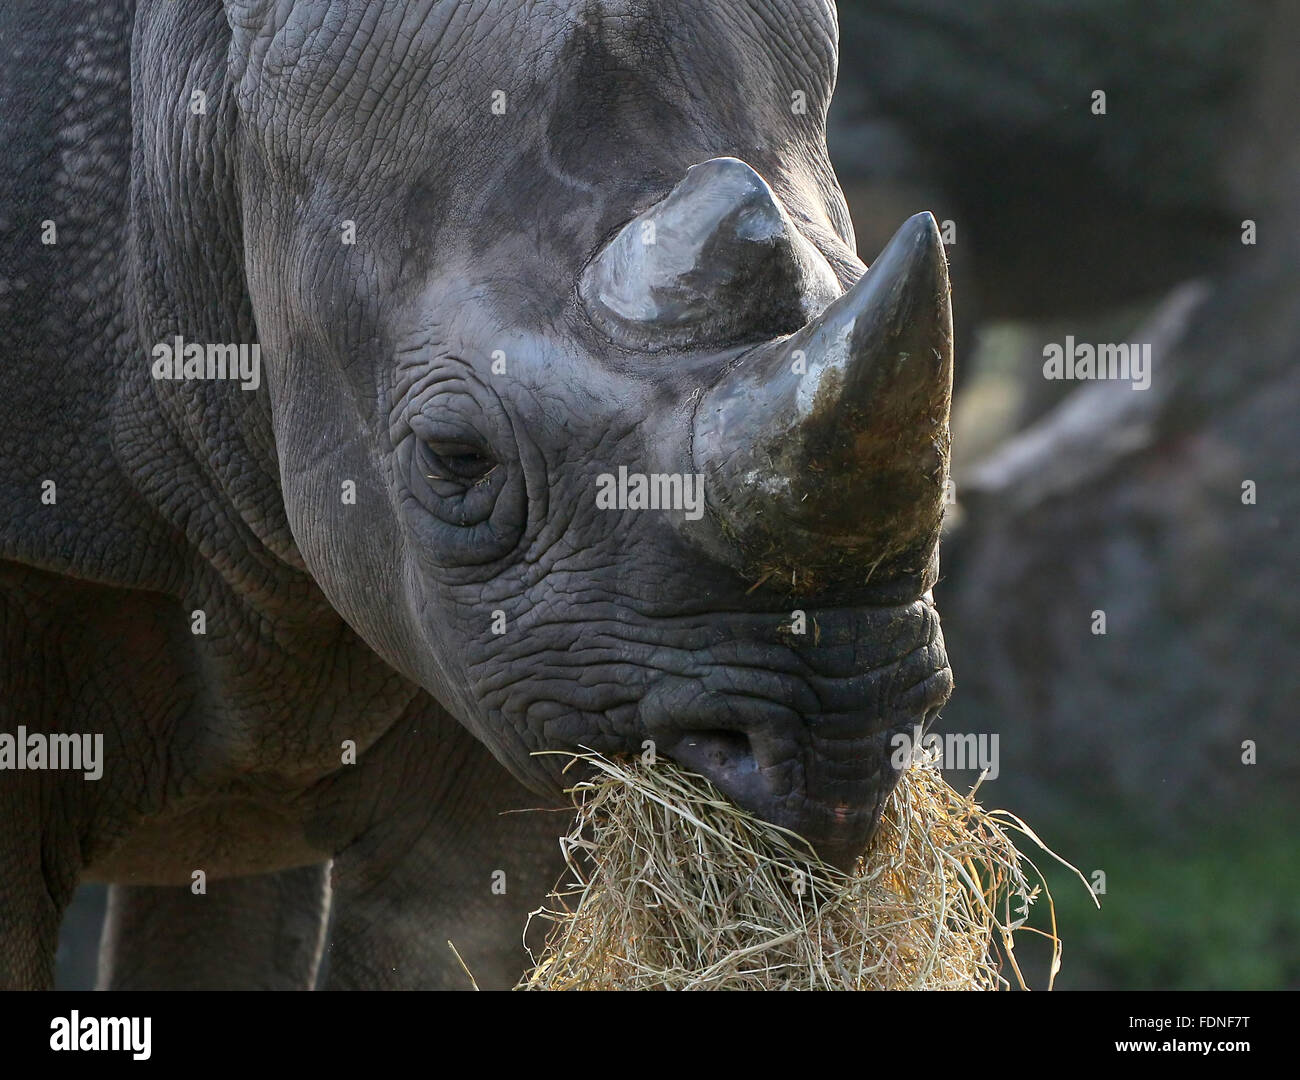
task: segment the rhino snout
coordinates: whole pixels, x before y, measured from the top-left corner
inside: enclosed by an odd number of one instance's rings
[[[952,679],[936,620],[925,640],[897,661],[867,670],[829,675],[806,669],[798,676],[768,672],[751,684],[740,670],[693,679],[667,676],[653,685],[641,702],[640,721],[660,754],[708,778],[727,798],[764,820],[802,836],[824,860],[847,871],[865,849],[878,824],[884,803],[902,775],[894,749],[898,736],[914,737],[936,717],[952,690]]]

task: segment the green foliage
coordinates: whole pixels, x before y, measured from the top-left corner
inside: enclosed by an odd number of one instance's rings
[[[1103,818],[1092,809],[1051,822],[1032,821],[1042,837],[1089,876],[1096,867],[1105,870],[1107,891],[1097,912],[1086,892],[1068,872],[1043,866],[1056,902],[1059,932],[1065,944],[1062,973],[1056,985],[1063,989],[1295,989],[1300,985],[1300,850],[1284,816],[1255,809],[1173,846],[1142,828],[1140,807],[1110,807]]]

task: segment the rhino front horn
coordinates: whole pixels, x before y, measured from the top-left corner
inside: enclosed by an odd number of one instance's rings
[[[861,582],[879,569],[890,575],[924,571],[934,554],[942,519],[950,449],[949,420],[952,377],[952,328],[946,258],[934,218],[926,212],[909,218],[854,287],[794,336],[750,352],[702,399],[695,416],[693,452],[697,468],[704,473],[707,501],[730,543],[739,544],[746,569],[778,569],[813,586],[814,579]]]
[[[825,258],[798,230],[764,179],[745,162],[724,156],[695,165],[667,196],[623,227],[587,267],[580,281],[580,296],[593,322],[615,341],[643,350],[713,346],[768,339],[800,328],[842,292],[838,280]]]

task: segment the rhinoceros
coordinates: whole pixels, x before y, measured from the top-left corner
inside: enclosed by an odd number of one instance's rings
[[[567,752],[655,754],[706,775],[735,803],[806,838],[827,861],[847,866],[866,845],[900,769],[889,742],[932,721],[953,685],[932,598],[949,455],[951,321],[945,252],[932,216],[913,216],[866,271],[823,140],[837,62],[837,18],[831,0],[225,0],[9,0],[0,16],[3,115],[0,416],[0,985],[48,987],[62,912],[80,881],[111,884],[99,973],[102,987],[458,987],[466,981],[449,939],[481,986],[510,986],[527,965],[520,931],[559,873]]]

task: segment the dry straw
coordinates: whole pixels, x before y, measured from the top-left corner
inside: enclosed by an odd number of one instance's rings
[[[565,881],[531,917],[553,921],[542,959],[518,988],[538,990],[666,989],[996,989],[1025,984],[1013,950],[1015,931],[1043,934],[1052,944],[1048,989],[1059,968],[1060,950],[1051,898],[1036,867],[1019,853],[1009,834],[1024,835],[1052,854],[1025,823],[1007,811],[987,810],[949,786],[932,759],[918,761],[907,771],[888,802],[871,849],[848,876],[813,859],[806,844],[794,834],[766,824],[727,801],[707,780],[662,760],[653,765],[582,754],[595,773],[570,789],[579,812],[563,845],[568,865]],[[1030,906],[1045,894],[1051,931],[1025,926]]]

